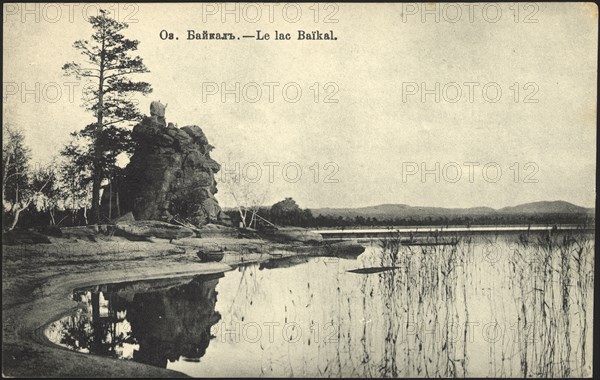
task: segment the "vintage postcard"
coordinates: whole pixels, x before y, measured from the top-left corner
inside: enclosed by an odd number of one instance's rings
[[[2,375],[9,377],[185,377],[591,377],[593,373],[598,41],[598,6],[593,3],[140,3],[7,3],[3,5],[2,176]]]

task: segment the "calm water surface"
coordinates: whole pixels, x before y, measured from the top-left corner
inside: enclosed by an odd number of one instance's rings
[[[399,246],[392,241],[371,243],[356,260],[318,257],[282,259],[239,267],[225,274],[105,285],[75,290],[74,297],[86,305],[85,310],[57,321],[48,327],[46,334],[54,342],[78,351],[137,361],[182,372],[192,376],[378,376],[391,377],[414,376],[590,376],[592,370],[593,258],[594,252],[593,235],[559,233],[549,238],[544,234],[487,236],[463,235],[458,246]],[[383,267],[394,268],[370,274],[352,273],[348,270]]]

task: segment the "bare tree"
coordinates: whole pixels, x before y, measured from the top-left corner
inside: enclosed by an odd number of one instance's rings
[[[48,212],[50,218],[50,225],[57,225],[55,216],[57,211],[64,206],[64,194],[59,185],[59,174],[58,169],[59,166],[55,157],[46,167],[34,171],[31,187],[41,189],[35,193],[35,198],[33,203],[38,211]]]
[[[11,206],[10,211],[13,215],[13,221],[8,229],[9,231],[14,229],[18,223],[21,212],[29,208],[33,201],[42,196],[44,190],[53,180],[54,176],[52,172],[42,169],[38,169],[32,173],[30,181],[26,187],[21,193],[20,199]]]
[[[227,193],[233,200],[240,215],[242,226],[244,228],[255,228],[257,220],[257,213],[259,209],[264,203],[268,195],[268,188],[264,188],[258,181],[250,181],[243,176],[242,173],[228,173],[222,172],[221,176],[222,180],[221,182],[225,187]],[[231,153],[229,161],[231,164]]]
[[[9,207],[13,204],[19,202],[20,197],[20,193],[27,183],[27,168],[29,161],[29,151],[24,142],[24,135],[20,129],[5,123],[3,126],[3,153],[2,157],[3,161],[2,170],[3,170],[2,187],[2,198],[4,207]]]
[[[264,189],[261,190],[257,183],[253,183],[246,181],[242,176],[234,175],[224,184],[228,193],[234,201],[239,212],[243,228],[253,228],[256,226],[257,218],[256,216],[259,209],[264,203],[267,197],[268,190]],[[248,217],[251,219],[248,221]]]

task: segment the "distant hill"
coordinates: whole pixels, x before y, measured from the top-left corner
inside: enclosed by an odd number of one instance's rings
[[[462,217],[488,215],[529,215],[533,214],[538,215],[558,214],[579,215],[594,215],[595,209],[582,207],[563,201],[542,201],[523,204],[512,207],[505,207],[497,210],[489,207],[457,208],[427,207],[411,206],[403,204],[384,204],[380,205],[356,208],[319,208],[311,209],[314,216],[320,215],[334,217],[353,218],[358,216],[366,218],[389,219],[416,217],[420,218],[427,217]]]
[[[565,201],[538,201],[540,202],[535,202],[523,204],[512,207],[505,207],[497,210],[498,213],[511,214],[579,214],[594,213],[594,208],[584,208]]]
[[[366,207],[352,208],[326,208],[302,209],[296,206],[297,210],[289,214],[271,213],[271,206],[260,207],[259,216],[278,225],[290,225],[304,227],[332,227],[387,226],[392,225],[401,226],[466,225],[529,225],[564,224],[587,225],[595,224],[595,209],[582,207],[563,201],[541,201],[496,209],[485,207],[459,208],[427,207],[411,206],[404,204],[385,204]],[[236,208],[223,209],[236,225],[240,222],[240,216]]]

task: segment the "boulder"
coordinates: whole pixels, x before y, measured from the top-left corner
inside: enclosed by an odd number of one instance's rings
[[[135,219],[132,212],[127,212],[127,213],[117,218],[113,219],[113,223],[117,224],[118,223],[125,223],[134,222],[135,220]]]
[[[230,237],[234,238],[238,236],[238,231],[236,228],[215,224],[207,224],[199,228],[199,232],[201,236],[205,238],[216,237]]]
[[[38,232],[32,230],[20,229],[17,229],[2,233],[2,244],[7,245],[34,244],[50,244],[51,242],[48,237]]]
[[[60,228],[63,237],[68,238],[73,238],[82,239],[93,240],[95,235],[96,235],[101,231],[97,225],[90,225],[88,226],[64,227]]]
[[[34,228],[35,232],[37,232],[43,235],[55,237],[59,238],[62,237],[62,233],[59,226],[53,225],[51,226],[42,226],[36,227]]]
[[[164,117],[167,105],[163,105],[160,101],[152,101],[150,107],[150,112],[151,116]]]
[[[323,250],[325,255],[337,257],[342,258],[355,258],[361,254],[365,251],[365,247],[359,244],[352,242],[330,242],[324,241],[322,245]]]
[[[188,228],[171,224],[164,222],[152,220],[141,220],[143,221],[123,222],[116,223],[115,227],[117,232],[127,237],[148,238],[152,237],[164,239],[177,239],[195,236],[195,232]]]
[[[150,114],[152,119],[162,125],[166,125],[165,113],[167,105],[163,105],[160,101],[152,101],[150,107]]]
[[[295,227],[281,227],[277,229],[263,233],[265,237],[266,237],[279,242],[293,242],[314,243],[318,243],[323,241],[322,235],[303,228]]]

